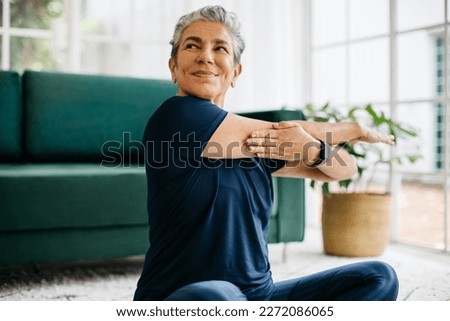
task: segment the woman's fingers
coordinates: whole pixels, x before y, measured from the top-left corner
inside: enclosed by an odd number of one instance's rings
[[[384,143],[391,145],[395,144],[394,143],[394,136],[392,135],[387,135],[380,132],[374,129],[368,129],[367,132],[366,136],[363,140],[371,143],[375,143],[379,142]]]
[[[273,123],[272,127],[275,129],[284,129],[292,127],[299,126],[297,123],[290,121],[280,121],[282,122],[274,123]]]
[[[264,130],[261,130],[252,132],[250,136],[252,138],[276,138],[278,137],[276,129],[268,129]]]
[[[264,138],[250,138],[245,141],[245,143],[249,146],[268,146],[273,147],[271,146],[276,146],[276,142],[272,139],[271,138],[273,137],[266,137]]]
[[[272,124],[272,129],[261,130],[252,132],[250,136],[252,138],[271,138],[271,139],[280,137],[279,136],[279,132],[278,131],[294,127],[299,126],[297,123],[289,121],[283,121],[281,122]]]
[[[379,137],[379,142],[384,143],[389,145],[393,145],[395,144],[394,141],[393,137],[390,137],[393,135],[385,136],[387,135],[383,135]]]
[[[277,150],[274,148],[272,148],[272,151],[270,146],[250,146],[246,149],[250,152],[255,153],[273,153]],[[271,147],[276,147],[275,145]]]
[[[394,135],[387,135],[385,140],[385,144],[386,143],[390,145],[394,145],[395,143],[395,139]]]
[[[249,138],[245,140],[245,143],[249,152],[253,153],[258,157],[283,159],[288,160],[296,160],[302,155],[304,144],[310,140],[303,128],[297,123],[288,121],[284,121],[279,123],[273,123],[271,129],[269,129],[252,132]]]

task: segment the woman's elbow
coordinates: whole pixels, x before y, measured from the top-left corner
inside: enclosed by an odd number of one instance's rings
[[[349,155],[348,156],[350,157],[344,157],[346,158],[339,161],[335,159],[331,160],[332,161],[331,168],[333,168],[333,170],[327,173],[330,178],[330,180],[337,181],[349,179],[353,177],[357,172],[357,167],[355,162],[353,158]]]
[[[357,172],[357,167],[355,163],[353,162],[352,162],[349,164],[344,166],[341,172],[341,178],[340,176],[339,180],[344,180],[352,178]]]

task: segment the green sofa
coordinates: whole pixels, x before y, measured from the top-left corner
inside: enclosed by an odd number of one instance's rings
[[[118,77],[27,71],[22,75],[12,71],[0,71],[0,265],[5,266],[40,263],[113,258],[145,254],[148,246],[148,232],[146,208],[146,183],[141,139],[146,122],[154,110],[167,98],[176,94],[176,88],[168,81]],[[274,178],[275,196],[276,200],[271,219],[269,242],[303,241],[304,231],[304,180]],[[252,117],[275,121],[303,117],[300,111],[278,110],[245,115]]]

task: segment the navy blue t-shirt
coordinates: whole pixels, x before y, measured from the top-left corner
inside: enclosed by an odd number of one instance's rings
[[[240,288],[249,300],[263,300],[270,297],[273,287],[266,240],[273,199],[271,173],[285,165],[284,161],[255,158],[229,159],[211,159],[200,156],[204,147],[228,113],[209,101],[191,96],[176,96],[165,101],[149,120],[144,133],[144,143],[146,147],[146,168],[148,188],[148,210],[150,230],[150,245],[135,295],[134,300],[162,300],[179,288],[191,283],[209,280],[223,280],[231,282]],[[230,148],[237,148],[234,143]]]

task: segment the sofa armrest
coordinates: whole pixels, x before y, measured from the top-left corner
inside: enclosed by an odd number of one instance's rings
[[[304,179],[290,178],[272,177],[274,192],[274,203],[270,223],[268,238],[269,243],[291,242],[298,241],[303,241],[305,229],[305,184]],[[303,113],[299,110],[290,110],[283,109],[277,110],[243,113],[241,115],[247,117],[269,121],[276,122],[287,120],[305,120]]]

